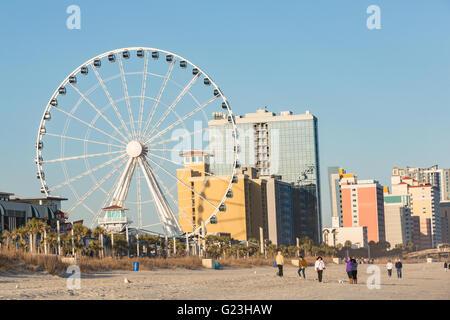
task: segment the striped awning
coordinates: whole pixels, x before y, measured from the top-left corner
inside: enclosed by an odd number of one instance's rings
[[[31,206],[32,214],[32,218],[39,218],[40,216],[38,210],[33,206]]]
[[[53,211],[48,207],[47,208],[48,218],[51,219],[55,219],[55,215]]]

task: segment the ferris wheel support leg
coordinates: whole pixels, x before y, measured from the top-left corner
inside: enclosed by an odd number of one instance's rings
[[[128,161],[126,166],[122,174],[120,179],[117,184],[116,189],[113,195],[110,205],[114,205],[123,206],[125,202],[128,192],[132,177],[135,169],[136,163],[136,159],[131,157]]]
[[[148,185],[151,194],[155,202],[155,205],[166,232],[167,235],[173,236],[180,233],[181,229],[177,221],[175,216],[172,211],[169,204],[166,199],[159,186],[152,169],[144,158],[139,156],[138,160],[144,176]]]

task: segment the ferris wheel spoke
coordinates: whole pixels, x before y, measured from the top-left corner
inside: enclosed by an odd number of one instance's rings
[[[91,143],[105,145],[113,147],[116,147],[124,149],[126,147],[123,145],[119,145],[102,142],[91,140],[86,139],[82,138],[79,138],[68,136],[58,134],[48,133],[47,131],[46,135],[51,136],[57,137],[59,138],[73,140]]]
[[[186,220],[190,223],[194,230],[196,226],[194,225],[189,217],[184,210],[178,203],[167,187],[162,181],[163,181],[156,172],[154,172],[155,176],[164,190],[165,190],[166,194],[168,194],[175,206],[179,208],[184,216],[185,216]]]
[[[127,144],[123,141],[109,134],[102,130],[83,120],[75,116],[70,113],[59,108],[54,108],[54,110],[57,110],[78,121],[95,130],[111,138],[124,145],[126,145]]]
[[[203,175],[208,176],[210,176],[228,183],[230,181],[215,175],[211,173],[206,172],[196,168],[192,170],[205,174]],[[184,165],[168,159],[164,157],[156,155],[156,154],[149,152],[148,153],[148,154],[155,157],[168,162],[172,163],[181,167],[184,167]]]
[[[169,68],[164,78],[163,84],[160,88],[158,95],[154,103],[150,114],[143,129],[144,135],[147,130],[150,124],[163,93],[170,77],[174,67],[175,63],[175,60],[174,62],[170,64]]]
[[[164,143],[178,140],[181,138],[196,134],[204,131],[210,130],[209,126],[192,132],[174,137],[172,137],[168,139],[162,140],[152,144],[147,145],[150,151],[150,147],[156,146]]]
[[[125,154],[119,156],[97,166],[74,177],[63,182],[51,188],[49,188],[49,191],[53,191],[58,189],[68,184],[78,180],[85,176],[97,171],[104,167],[117,161],[121,159],[127,155]]]
[[[107,195],[102,205],[97,211],[95,215],[91,221],[90,228],[93,228],[94,224],[97,222],[99,217],[102,212],[102,210],[107,204],[109,200],[110,199],[111,199],[114,192],[116,188],[116,186],[119,181],[121,177],[119,174],[115,182],[112,186]]]
[[[114,130],[126,140],[127,140],[127,138],[102,112],[87,98],[77,87],[72,84],[70,84],[81,97],[98,113]]]
[[[216,100],[219,96],[215,96],[209,100],[195,109],[164,129],[160,131],[154,136],[148,139],[145,143],[146,144],[154,140],[165,133],[178,125],[196,113],[204,108],[211,103]]]
[[[125,159],[116,166],[106,175],[95,185],[80,198],[68,211],[69,214],[77,207],[82,203],[95,191],[105,182],[124,164],[127,160],[128,159]]]
[[[146,156],[148,160],[149,160],[155,165],[158,167],[168,175],[183,185],[202,199],[210,205],[215,209],[217,209],[217,206],[215,205],[200,194],[185,183],[181,180],[175,176],[167,170],[162,166],[157,163],[150,158],[151,157]]]
[[[199,76],[199,74],[196,74],[192,79],[183,89],[177,97],[165,112],[164,114],[150,131],[147,136],[151,136],[151,135],[159,126],[166,118],[169,114],[180,101],[190,89],[194,83],[195,83]]]
[[[146,85],[147,81],[147,75],[148,65],[149,55],[148,51],[145,51],[145,55],[146,55],[145,59],[143,77],[142,81],[141,94],[140,107],[139,112],[138,131],[139,135],[141,134],[142,126],[143,112],[145,100]]]
[[[126,103],[128,111],[129,118],[131,126],[131,130],[133,134],[134,138],[136,135],[135,127],[134,125],[134,121],[131,108],[129,97],[127,84],[121,56],[119,54],[118,58],[121,75],[122,83],[125,96]]]
[[[137,193],[137,197],[138,215],[138,229],[141,229],[142,227],[142,205],[141,190],[140,171],[138,170],[136,170],[136,177]]]
[[[104,82],[99,73],[94,66],[93,69],[96,76],[106,95],[118,118],[121,123],[122,126],[127,132],[128,137],[131,138],[131,134],[127,127],[123,118],[118,110],[118,109],[109,92]]]
[[[163,222],[164,228],[167,234],[175,234],[181,231],[179,224],[170,206],[160,188],[160,182],[157,181],[155,177],[154,172],[147,162],[143,156],[142,156],[137,159],[148,185],[150,193],[151,193],[161,222]]]
[[[120,151],[115,151],[103,153],[93,154],[88,155],[84,155],[69,157],[62,158],[43,161],[41,162],[43,163],[50,163],[61,162],[71,160],[81,159],[88,158],[97,157],[115,154],[125,152],[122,150],[118,150]]]

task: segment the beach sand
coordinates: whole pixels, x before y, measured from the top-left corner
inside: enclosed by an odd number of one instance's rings
[[[345,265],[328,264],[324,274],[324,283],[318,283],[313,267],[308,267],[306,273],[307,280],[299,280],[294,266],[285,266],[284,277],[280,278],[276,274],[277,269],[270,267],[238,268],[225,268],[221,270],[205,269],[194,270],[178,269],[162,269],[150,271],[117,271],[81,275],[81,289],[70,291],[66,288],[67,278],[41,273],[20,274],[0,273],[0,299],[166,299],[235,299],[239,300],[268,299],[296,300],[301,299],[402,299],[450,299],[450,272],[444,272],[443,263],[404,264],[403,279],[397,279],[395,269],[392,278],[388,278],[385,265],[379,265],[381,272],[380,289],[368,289],[366,282],[370,274],[366,273],[367,268],[373,265],[358,265],[358,285],[349,285],[345,270]],[[131,283],[124,283],[124,278],[128,279]],[[345,283],[338,283],[341,279]]]

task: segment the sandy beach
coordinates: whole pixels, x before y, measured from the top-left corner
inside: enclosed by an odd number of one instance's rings
[[[260,299],[264,300],[269,299],[295,300],[300,299],[430,299],[450,299],[450,272],[444,272],[442,263],[404,264],[403,279],[397,279],[394,269],[392,278],[388,278],[384,265],[378,265],[381,270],[381,289],[368,289],[366,282],[370,275],[365,272],[370,265],[359,265],[357,285],[348,285],[344,265],[327,265],[324,275],[324,283],[318,283],[314,269],[309,266],[306,272],[307,280],[299,280],[294,266],[286,266],[283,278],[276,276],[276,269],[272,267],[236,268],[226,268],[221,270],[203,269],[196,270],[176,269],[162,269],[150,271],[120,271],[86,274],[81,276],[81,289],[71,291],[66,288],[67,278],[41,273],[18,274],[8,273],[0,273],[0,299],[171,299],[241,299],[245,300]],[[125,283],[124,278],[128,279],[131,283]]]

